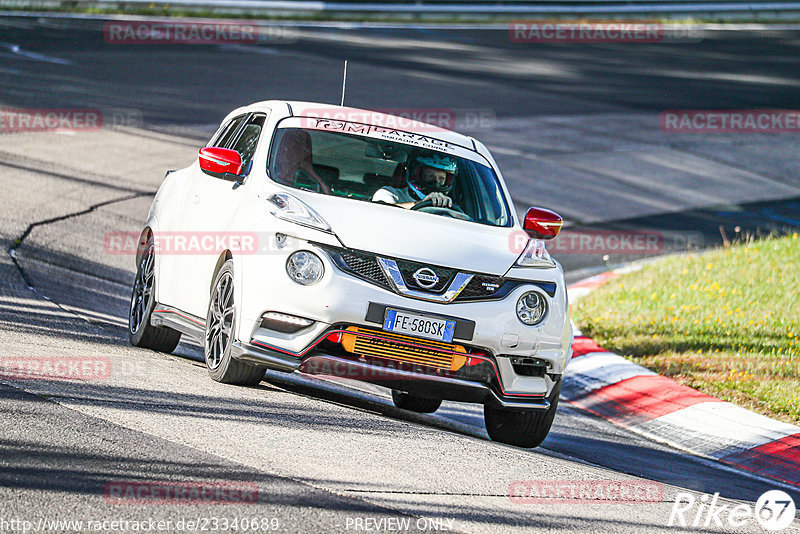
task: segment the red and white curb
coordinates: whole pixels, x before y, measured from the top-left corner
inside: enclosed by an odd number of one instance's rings
[[[688,452],[800,488],[800,427],[774,420],[705,394],[646,369],[600,347],[594,341],[575,330],[572,361],[567,367],[561,394],[562,398],[579,407],[637,433]],[[619,271],[606,273],[582,281],[567,288],[572,302],[618,275]]]

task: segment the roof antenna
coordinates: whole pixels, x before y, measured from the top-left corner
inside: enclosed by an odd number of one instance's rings
[[[341,102],[340,106],[344,107],[345,93],[346,86],[347,70],[347,60],[345,60],[344,63],[343,79],[342,84],[342,91]]]

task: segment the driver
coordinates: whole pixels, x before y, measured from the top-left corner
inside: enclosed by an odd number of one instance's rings
[[[432,206],[450,208],[454,203],[448,195],[452,189],[455,176],[457,172],[457,166],[455,158],[434,153],[415,156],[408,165],[406,176],[407,187],[397,188],[386,186],[380,189],[373,195],[372,200],[401,205],[409,209],[421,201],[430,200]]]

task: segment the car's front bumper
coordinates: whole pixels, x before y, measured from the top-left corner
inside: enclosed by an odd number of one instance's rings
[[[411,310],[421,313],[462,319],[475,324],[467,337],[455,337],[452,343],[484,350],[493,356],[499,384],[492,394],[507,402],[528,402],[529,397],[545,398],[551,392],[554,382],[562,373],[570,356],[572,336],[563,274],[560,269],[514,269],[532,277],[530,285],[521,285],[500,300],[441,303],[413,299],[375,285],[342,271],[324,250],[307,241],[298,241],[284,249],[272,248],[272,253],[239,256],[237,267],[240,310],[237,338],[243,342],[240,357],[278,369],[295,371],[310,354],[314,345],[337,325],[349,325],[380,330],[382,318],[375,319],[369,310],[376,307]],[[313,251],[322,259],[325,270],[324,278],[313,286],[301,286],[291,281],[285,272],[286,258],[298,248]],[[515,304],[521,295],[532,290],[545,294],[534,282],[554,282],[556,289],[554,296],[546,295],[549,309],[546,319],[539,325],[532,327],[523,325],[516,316]],[[281,333],[261,327],[261,315],[268,310],[313,320],[314,324],[295,333]],[[517,373],[511,361],[512,357],[534,357],[547,363],[547,373],[543,376],[527,376]],[[465,399],[477,397],[473,394],[465,394]]]
[[[498,394],[486,384],[470,380],[375,366],[368,363],[317,352],[303,359],[293,357],[249,344],[235,342],[232,349],[232,356],[236,359],[278,370],[288,372],[297,370],[308,374],[352,379],[376,384],[386,387],[410,392],[418,395],[464,402],[484,403],[503,408],[511,409],[546,410],[550,405],[549,401],[541,395],[514,398]]]

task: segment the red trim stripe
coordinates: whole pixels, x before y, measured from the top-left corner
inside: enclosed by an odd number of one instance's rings
[[[703,402],[720,402],[720,400],[686,386],[681,385],[666,377],[658,375],[648,375],[628,378],[617,383],[602,387],[572,401],[577,405],[597,415],[623,426],[631,426],[645,422]]]

